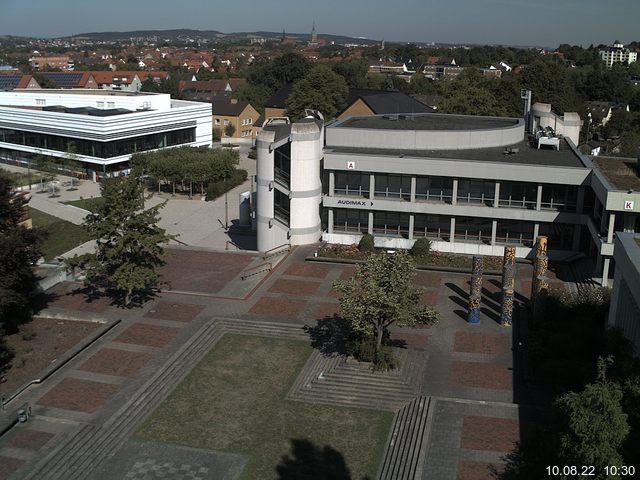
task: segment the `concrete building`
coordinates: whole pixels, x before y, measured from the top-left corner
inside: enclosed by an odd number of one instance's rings
[[[640,235],[629,233],[619,233],[615,242],[615,255],[616,269],[613,293],[609,314],[608,322],[610,326],[620,328],[635,347],[635,355],[640,357],[640,288],[637,287],[640,283]]]
[[[625,48],[623,44],[617,41],[613,45],[599,50],[600,57],[608,68],[612,67],[614,63],[625,63],[630,64],[637,61],[637,52]]]
[[[612,265],[615,231],[640,231],[640,178],[636,175],[634,160],[598,158],[595,163],[576,149],[581,121],[576,113],[555,115],[547,104],[536,104],[530,112],[528,129],[524,119],[433,114],[360,116],[341,119],[326,127],[324,151],[320,142],[324,126],[317,118],[308,118],[301,124],[290,125],[286,118],[267,125],[258,138],[258,243],[259,250],[268,250],[291,239],[292,243],[320,241],[316,223],[315,209],[317,183],[307,184],[317,177],[322,179],[321,215],[323,240],[331,243],[356,244],[364,233],[374,234],[376,246],[388,248],[410,248],[417,238],[428,237],[437,251],[467,254],[502,255],[504,244],[516,244],[518,258],[531,257],[534,241],[540,234],[549,237],[549,258],[568,261],[585,256],[598,256],[596,275],[607,284]],[[293,175],[295,163],[305,160],[305,185],[298,186]],[[292,133],[312,128],[311,123],[317,126],[301,141]],[[300,196],[314,199],[299,211]],[[300,235],[298,222],[303,220],[305,236]]]
[[[5,92],[0,92],[0,156],[17,160],[26,160],[38,154],[55,157],[67,157],[71,153],[89,169],[100,174],[126,169],[128,161],[133,153],[183,145],[198,146],[209,146],[212,142],[212,111],[211,104],[174,100],[167,94],[108,92],[97,90],[52,90],[42,89]]]

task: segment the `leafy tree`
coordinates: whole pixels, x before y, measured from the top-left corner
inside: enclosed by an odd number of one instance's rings
[[[23,197],[14,194],[13,182],[7,174],[0,171],[0,330],[11,331],[19,324],[30,319],[32,314],[31,301],[37,285],[37,279],[33,271],[32,267],[41,256],[40,245],[45,233],[38,229],[28,229],[19,224],[23,218],[26,201]]]
[[[621,447],[630,431],[621,403],[623,396],[621,387],[617,383],[606,380],[606,365],[612,361],[612,357],[598,360],[598,378],[596,382],[588,385],[580,392],[569,392],[558,399],[556,405],[563,419],[562,434],[560,440],[560,462],[565,465],[591,465],[601,472],[607,465],[622,465]]]
[[[309,73],[309,74],[295,84],[292,92],[287,101],[287,114],[294,121],[298,120],[304,116],[305,109],[316,109],[320,111],[327,120],[334,118],[342,108],[348,93],[348,88],[344,78],[332,71],[331,68],[325,65],[316,65]]]
[[[102,180],[101,191],[104,202],[98,205],[95,212],[87,216],[83,227],[97,240],[96,252],[74,257],[68,261],[68,268],[83,268],[86,273],[85,284],[92,289],[101,290],[114,295],[117,301],[124,306],[129,306],[135,301],[140,301],[157,282],[159,268],[164,265],[162,244],[167,243],[172,237],[161,228],[157,226],[159,210],[163,207],[163,203],[145,210],[143,191],[138,179],[130,176]]]
[[[230,137],[232,137],[234,134],[236,130],[235,126],[231,123],[229,123],[224,129],[225,136]]]
[[[443,100],[439,106],[440,110],[445,113],[469,115],[503,116],[505,113],[502,106],[491,92],[475,86],[468,86],[461,88]]]
[[[351,325],[355,332],[375,339],[376,348],[380,350],[387,329],[394,323],[407,326],[435,322],[438,318],[437,312],[430,307],[423,306],[420,301],[421,291],[413,285],[415,263],[407,252],[402,251],[395,254],[381,254],[371,256],[365,263],[358,266],[354,278],[348,281],[336,282],[334,287],[341,295],[340,302],[342,315]]]
[[[240,85],[234,93],[238,100],[243,101],[248,101],[259,113],[264,114],[265,104],[272,94],[272,90],[263,85],[246,84],[244,85]]]
[[[344,78],[350,88],[367,88],[367,75],[369,66],[366,59],[358,59],[356,60],[347,60],[338,62],[333,66],[333,70]]]
[[[368,233],[363,235],[359,242],[358,247],[360,251],[365,252],[372,252],[375,250],[374,239],[373,235],[372,235]]]

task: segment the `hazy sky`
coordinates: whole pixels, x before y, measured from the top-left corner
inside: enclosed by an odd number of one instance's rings
[[[98,31],[123,31],[141,29],[189,28],[218,30],[224,32],[264,30],[268,31],[309,32],[315,19],[317,33],[341,34],[393,41],[404,41],[556,46],[561,43],[582,44],[611,43],[617,39],[624,43],[640,39],[640,0],[313,0],[145,0],[0,0],[0,35],[15,35],[51,37]]]

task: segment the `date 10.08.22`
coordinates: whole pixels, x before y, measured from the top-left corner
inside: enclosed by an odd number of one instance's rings
[[[603,472],[606,476],[635,477],[636,470],[634,466],[617,466],[613,465],[604,467],[601,472],[594,466],[572,466],[567,465],[563,466],[547,466],[546,469],[547,476],[552,477],[570,477],[583,478],[594,477]]]

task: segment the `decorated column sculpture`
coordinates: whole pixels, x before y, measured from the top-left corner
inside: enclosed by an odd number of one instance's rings
[[[470,288],[468,323],[475,324],[480,323],[481,289],[482,291],[483,260],[483,256],[473,256],[472,273]]]
[[[531,297],[532,317],[537,321],[544,312],[544,308],[548,291],[548,283],[547,272],[548,268],[547,245],[547,237],[542,236],[537,238],[536,249],[536,256],[534,262]]]
[[[505,246],[503,262],[502,293],[502,299],[500,319],[501,326],[511,326],[512,322],[514,301],[515,279],[515,258],[516,250],[515,246]]]

